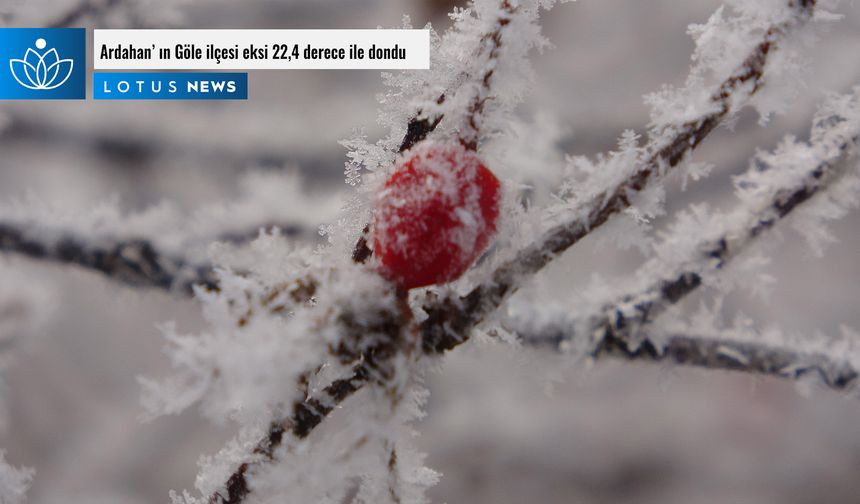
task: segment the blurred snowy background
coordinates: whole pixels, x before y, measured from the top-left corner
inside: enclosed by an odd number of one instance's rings
[[[429,454],[428,465],[445,475],[430,494],[435,502],[505,503],[857,503],[860,498],[860,401],[823,390],[802,396],[793,384],[716,372],[603,362],[587,370],[565,364],[564,358],[473,340],[429,377],[431,396],[419,443]],[[344,148],[337,143],[361,127],[371,139],[383,133],[375,121],[381,79],[376,71],[272,71],[251,73],[248,102],[5,102],[0,107],[0,213],[17,201],[49,207],[67,218],[116,201],[123,212],[133,214],[170,202],[177,214],[198,223],[208,212],[229,220],[222,206],[234,201],[237,218],[260,224],[295,222],[301,225],[285,239],[317,240],[316,227],[331,218],[352,189],[343,180]],[[0,346],[2,398],[0,445],[12,465],[36,468],[29,503],[166,503],[168,490],[192,487],[200,454],[216,452],[234,432],[210,426],[194,412],[142,424],[137,375],[159,376],[169,369],[158,324],[174,319],[184,333],[199,330],[203,321],[196,303],[159,292],[121,287],[93,273],[0,254]],[[503,175],[520,180],[547,178],[565,153],[593,155],[612,148],[624,128],[644,131],[649,115],[641,95],[685,80],[693,47],[686,26],[705,21],[721,2],[714,0],[581,0],[556,7],[543,21],[546,34],[556,47],[534,58],[537,80],[521,115],[531,126],[519,126],[520,138],[537,153],[521,163],[535,172]],[[397,27],[407,13],[415,26],[446,27],[453,2],[442,0],[294,0],[198,1],[122,0],[104,15],[86,15],[76,25],[94,27],[315,28]],[[773,321],[794,335],[837,334],[841,323],[860,329],[860,215],[856,212],[832,226],[838,241],[818,260],[795,233],[788,231],[770,251],[773,260],[767,270],[777,281],[769,303],[739,294],[726,300],[727,319],[739,309],[759,323]],[[786,114],[761,127],[750,110],[732,128],[718,131],[696,152],[695,160],[716,165],[711,176],[682,190],[680,177],[669,178],[668,214],[696,201],[731,204],[731,176],[743,170],[756,148],[771,149],[786,132],[804,136],[816,105],[827,91],[844,92],[860,81],[860,11],[856,2],[845,0],[840,11],[846,16],[810,53],[808,85]],[[537,303],[569,297],[597,271],[611,282],[644,260],[637,251],[620,251],[589,237],[521,294]],[[43,26],[76,9],[76,0],[15,0],[3,3],[0,14],[8,26]],[[694,296],[684,305],[694,309],[701,300]]]

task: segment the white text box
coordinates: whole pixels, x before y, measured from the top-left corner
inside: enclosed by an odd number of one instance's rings
[[[395,29],[298,30],[200,29],[95,29],[94,34],[94,69],[99,70],[245,70],[270,69],[429,69],[429,30]]]

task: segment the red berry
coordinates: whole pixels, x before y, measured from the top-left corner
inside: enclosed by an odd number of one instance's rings
[[[475,153],[466,149],[459,144],[443,145],[424,142],[408,153],[409,157],[402,159],[376,198],[373,215],[374,235],[374,252],[380,262],[381,275],[407,289],[452,281],[462,275],[487,247],[495,231],[498,218],[501,183]]]

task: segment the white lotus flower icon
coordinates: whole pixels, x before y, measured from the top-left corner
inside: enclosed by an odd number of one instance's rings
[[[18,83],[26,88],[34,90],[51,90],[63,85],[71,76],[74,65],[73,59],[60,59],[56,49],[52,48],[42,53],[29,47],[23,59],[10,59],[10,65],[13,76]],[[39,38],[36,42],[37,49],[44,49],[46,45],[45,39]]]

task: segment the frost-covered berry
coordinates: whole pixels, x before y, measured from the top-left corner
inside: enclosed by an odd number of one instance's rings
[[[382,275],[403,288],[408,289],[451,281],[462,275],[486,248],[495,232],[498,217],[501,184],[475,153],[462,147],[459,143],[446,145],[422,142],[402,159],[376,198],[373,215],[374,235],[374,252],[379,261]]]

